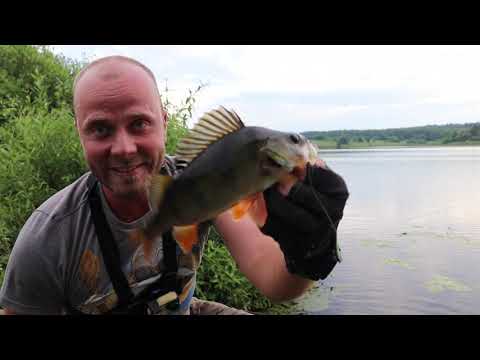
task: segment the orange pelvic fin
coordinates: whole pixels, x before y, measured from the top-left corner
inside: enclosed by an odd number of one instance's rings
[[[192,225],[184,226],[175,226],[173,229],[173,235],[176,241],[180,247],[183,253],[187,254],[191,252],[194,245],[198,243],[199,240],[198,235],[198,228],[196,224]]]
[[[265,225],[267,218],[268,214],[264,197],[262,192],[261,192],[257,194],[256,195],[252,204],[248,211],[248,214],[257,225],[258,227],[262,227]]]
[[[259,227],[261,227],[265,224],[267,217],[267,211],[264,197],[262,191],[242,200],[233,207],[231,209],[233,219],[237,221],[247,214],[248,214]]]
[[[255,196],[252,196],[242,200],[232,207],[231,210],[232,216],[234,220],[238,220],[242,218],[248,212],[250,208],[253,204],[255,200]]]

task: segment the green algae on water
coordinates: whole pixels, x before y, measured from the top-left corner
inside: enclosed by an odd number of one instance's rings
[[[398,265],[407,269],[411,270],[415,269],[415,267],[404,261],[397,259],[391,258],[387,258],[389,259],[385,259],[384,263],[387,264],[389,264]]]
[[[446,276],[436,275],[431,280],[426,283],[426,286],[428,290],[434,293],[443,292],[441,291],[449,290],[459,292],[465,292],[472,291],[472,289],[466,285],[460,282],[450,278]]]

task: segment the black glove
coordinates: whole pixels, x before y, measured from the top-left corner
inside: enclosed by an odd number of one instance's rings
[[[279,193],[275,185],[266,190],[264,194],[268,215],[265,225],[260,229],[263,233],[274,238],[279,244],[284,255],[289,272],[313,280],[325,279],[340,259],[337,253],[337,244],[336,231],[343,214],[343,210],[349,195],[347,187],[343,179],[333,171],[316,166],[307,165],[307,173],[304,181],[297,182],[286,197]]]

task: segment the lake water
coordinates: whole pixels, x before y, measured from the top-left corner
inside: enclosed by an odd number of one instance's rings
[[[329,277],[297,302],[294,313],[315,314],[480,314],[480,147],[435,147],[429,148],[401,148],[354,150],[321,150],[321,156],[333,170],[343,176],[349,188],[350,194],[338,232],[343,259],[335,268]]]

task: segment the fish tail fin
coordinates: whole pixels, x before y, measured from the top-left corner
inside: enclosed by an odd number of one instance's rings
[[[153,205],[159,206],[163,202],[164,196],[166,191],[173,181],[173,177],[165,175],[157,174],[152,177],[150,188],[150,197]]]
[[[199,242],[198,233],[198,227],[196,223],[192,225],[184,226],[174,226],[172,232],[175,239],[181,249],[183,253],[187,254],[192,251],[193,246]]]

